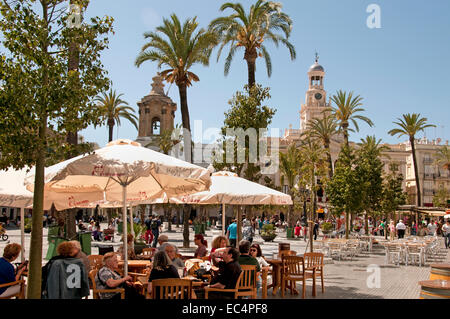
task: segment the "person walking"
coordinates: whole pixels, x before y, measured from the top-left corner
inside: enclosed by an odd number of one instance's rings
[[[229,225],[227,231],[227,238],[229,239],[230,245],[230,246],[235,247],[236,247],[237,235],[237,220],[235,219],[234,218],[232,224]]]
[[[398,238],[400,239],[404,238],[406,227],[406,226],[403,222],[403,220],[399,220],[399,223],[397,223],[396,227],[395,227],[398,233]]]
[[[394,222],[395,221],[391,220],[389,226],[389,231],[390,239],[391,241],[395,240],[396,230],[396,226],[395,228]]]
[[[152,247],[155,248],[156,248],[158,242],[158,238],[160,233],[161,222],[159,218],[159,216],[157,216],[153,218],[151,224],[151,231],[154,237]]]
[[[319,222],[316,218],[316,220],[314,224],[313,230],[314,240],[317,240],[317,238],[319,231]]]
[[[450,247],[450,219],[447,219],[445,224],[442,227],[443,236],[445,237],[445,246],[448,250]]]

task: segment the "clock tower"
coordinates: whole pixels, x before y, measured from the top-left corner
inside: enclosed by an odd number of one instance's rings
[[[330,103],[327,103],[326,98],[326,92],[324,89],[324,79],[325,73],[324,69],[318,62],[319,58],[317,52],[316,54],[315,63],[311,66],[308,72],[309,85],[309,89],[306,93],[305,104],[301,105],[300,118],[300,128],[303,132],[307,128],[307,124],[311,119],[324,117],[322,112],[332,107],[331,106]]]

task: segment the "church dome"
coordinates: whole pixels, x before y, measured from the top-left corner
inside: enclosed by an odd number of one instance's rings
[[[319,65],[317,61],[316,63],[311,66],[309,70],[309,72],[316,71],[324,72],[324,69],[320,64]]]

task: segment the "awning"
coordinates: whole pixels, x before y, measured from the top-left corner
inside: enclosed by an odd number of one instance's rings
[[[429,210],[431,211],[425,210],[419,210],[418,212],[426,214],[433,216],[442,216],[446,215],[446,212],[444,211],[437,211]]]

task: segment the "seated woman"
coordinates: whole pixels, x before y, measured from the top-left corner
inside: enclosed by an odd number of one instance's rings
[[[134,237],[131,233],[127,234],[127,250],[128,260],[136,260],[137,258],[137,257],[133,248],[133,243]],[[126,259],[125,258],[124,251],[124,245],[119,246],[119,250],[122,260]],[[122,238],[122,241],[124,241],[124,238]]]
[[[152,281],[159,279],[176,278],[180,278],[176,267],[171,262],[169,257],[165,251],[158,251],[155,255],[153,261],[153,265],[148,281],[148,292],[150,296],[152,292]]]
[[[201,258],[206,256],[207,254],[207,242],[201,234],[197,234],[194,238],[194,242],[198,247],[194,254],[194,258]]]
[[[93,236],[95,241],[100,241],[101,239],[102,232],[101,229],[100,223],[97,221],[95,224],[94,229],[92,234]]]
[[[7,245],[4,249],[3,256],[0,260],[0,285],[14,282],[19,280],[22,274],[27,268],[27,264],[25,263],[21,264],[18,268],[17,273],[16,273],[12,262],[17,259],[21,251],[21,245],[14,243]],[[6,288],[0,288],[0,297],[4,298],[10,296],[17,294],[20,290],[20,285],[16,285]]]
[[[222,255],[223,253],[229,245],[228,237],[224,236],[218,236],[213,239],[212,244],[211,254],[209,260],[209,261],[213,263],[213,265],[217,266],[220,261],[222,261]]]
[[[131,276],[127,276],[123,277],[115,271],[118,269],[118,262],[116,253],[110,252],[105,254],[103,258],[103,262],[104,266],[100,269],[95,277],[96,284],[98,289],[106,289],[125,288],[125,299],[142,299],[143,295],[139,295],[133,284]],[[100,299],[120,299],[121,296],[120,293],[100,293]]]
[[[270,265],[267,262],[262,255],[262,251],[259,244],[252,244],[251,248],[250,249],[250,256],[256,258],[259,264],[261,269],[268,270],[270,269]],[[261,273],[257,273],[257,289],[261,288],[261,281],[262,283]]]

